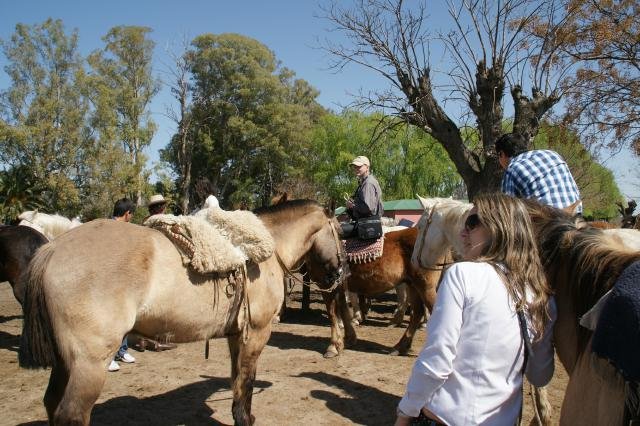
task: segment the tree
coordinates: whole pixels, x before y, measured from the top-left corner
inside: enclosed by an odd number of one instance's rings
[[[172,164],[177,176],[178,206],[183,213],[189,212],[189,208],[192,173],[191,174],[195,137],[192,130],[193,116],[191,112],[192,102],[191,96],[192,88],[189,80],[191,76],[187,53],[189,44],[185,41],[181,52],[177,53],[170,51],[168,53],[171,59],[172,63],[167,72],[170,81],[169,86],[172,94],[178,105],[177,111],[172,108],[167,108],[167,116],[177,124],[177,132],[172,138],[169,144],[161,153],[161,158]]]
[[[598,163],[588,150],[583,146],[578,135],[569,129],[559,125],[551,125],[543,122],[539,133],[534,142],[535,147],[541,149],[552,149],[561,154],[567,163],[578,186],[583,204],[585,217],[597,219],[611,219],[618,216],[617,205],[623,198],[621,193],[616,183],[612,172]]]
[[[587,141],[604,143],[611,148],[618,148],[629,143],[640,156],[640,3],[634,0],[566,0],[567,19],[563,25],[556,28],[556,36],[564,42],[560,46],[563,54],[561,58],[567,65],[572,65],[576,71],[563,81],[563,88],[567,95],[566,103],[569,107],[565,110],[564,122],[573,126]],[[548,30],[547,25],[532,26],[532,33],[541,38]]]
[[[406,124],[384,134],[384,140],[371,147],[371,137],[381,117],[380,113],[364,115],[355,111],[346,110],[340,115],[328,114],[322,118],[314,132],[313,143],[313,151],[309,159],[310,176],[318,193],[326,197],[342,200],[344,194],[352,194],[355,187],[355,180],[348,166],[354,156],[365,154],[370,158],[373,172],[381,184],[385,200],[409,198],[415,198],[417,193],[430,196],[449,196],[458,192],[462,184],[461,179],[442,147],[430,141],[424,141],[431,137]]]
[[[294,73],[280,65],[272,52],[258,41],[236,34],[205,34],[195,38],[187,57],[192,80],[191,130],[187,133],[194,143],[191,170],[191,182],[203,182],[206,178],[215,189],[224,206],[243,205],[251,206],[267,204],[276,189],[288,179],[301,174],[300,167],[304,161],[305,146],[312,122],[322,112],[315,99],[319,93],[305,82],[294,79]],[[164,153],[174,166],[179,165],[177,155],[180,138],[174,137]]]
[[[101,116],[104,137],[112,137],[129,156],[129,161],[134,170],[135,180],[130,190],[134,193],[139,206],[142,201],[142,193],[146,183],[144,178],[146,159],[141,151],[149,145],[155,131],[155,126],[148,109],[151,101],[159,89],[159,81],[152,76],[152,58],[154,42],[147,37],[152,30],[146,27],[130,26],[119,26],[112,29],[102,38],[106,45],[102,50],[92,53],[88,60],[95,74],[96,79],[100,81],[100,103],[104,108],[97,108],[98,113],[105,114]]]
[[[33,180],[33,176],[27,168],[19,166],[6,170],[0,171],[0,217],[1,223],[8,223],[16,220],[19,214],[28,210],[37,210],[43,207],[41,191]]]
[[[77,31],[67,36],[61,21],[49,19],[42,24],[30,26],[18,23],[10,40],[1,42],[3,52],[10,63],[5,67],[13,85],[1,93],[2,100],[0,126],[0,162],[13,171],[20,170],[20,174],[36,185],[41,194],[40,200],[45,210],[59,212],[63,214],[75,214],[79,208],[80,202],[77,185],[81,177],[84,149],[87,143],[89,132],[85,125],[88,103],[82,95],[77,79],[82,67],[82,61],[77,52]]]
[[[360,95],[354,102],[355,106],[382,109],[391,117],[391,125],[396,125],[398,118],[422,130],[443,146],[466,185],[470,199],[481,190],[498,188],[501,174],[493,148],[496,139],[503,133],[505,92],[509,84],[514,112],[513,131],[531,137],[537,133],[540,120],[560,99],[561,94],[553,77],[558,70],[555,61],[558,41],[551,36],[559,24],[553,1],[508,0],[496,3],[491,0],[447,2],[455,30],[432,37],[423,28],[426,19],[426,4],[422,1],[406,6],[402,0],[358,0],[352,10],[340,8],[336,2],[324,10],[325,16],[338,30],[346,35],[351,44],[326,43],[325,48],[337,58],[333,66],[340,68],[348,64],[358,64],[380,74],[389,82],[390,88],[385,91]],[[431,42],[439,42],[453,63],[452,68],[437,70],[449,78],[445,82],[432,77],[429,54]],[[535,20],[548,19],[547,37],[539,38],[524,30]],[[454,109],[453,104],[464,112],[458,118],[476,119],[473,125],[463,123],[446,112]],[[528,86],[532,92],[530,98],[523,93]],[[477,135],[478,140],[468,139],[467,135]],[[477,132],[464,131],[473,127]]]

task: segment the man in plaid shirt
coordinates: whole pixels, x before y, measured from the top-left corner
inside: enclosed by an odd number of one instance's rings
[[[502,182],[502,190],[505,194],[521,198],[534,198],[545,204],[558,208],[565,208],[580,200],[579,190],[571,173],[564,159],[557,152],[550,150],[527,150],[527,140],[520,135],[512,133],[504,135],[496,141],[495,148],[500,164],[505,171]],[[582,213],[582,204],[578,203],[576,213]]]

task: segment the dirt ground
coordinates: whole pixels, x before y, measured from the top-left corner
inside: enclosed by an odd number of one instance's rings
[[[318,294],[312,294],[311,311],[302,316],[300,308],[301,288],[290,295],[287,311],[281,323],[275,325],[271,337],[260,358],[253,398],[253,413],[256,417],[256,425],[350,425],[392,425],[395,418],[395,408],[402,394],[415,357],[394,357],[386,354],[399,339],[404,330],[386,326],[394,307],[392,295],[385,295],[374,302],[368,321],[357,329],[358,344],[335,359],[324,359],[322,355],[327,346],[330,333],[328,320]],[[204,343],[181,344],[177,349],[160,353],[130,351],[136,358],[136,364],[122,364],[119,372],[109,373],[102,393],[92,412],[92,425],[233,425],[231,414],[232,395],[229,386],[230,363],[226,340],[212,340],[209,360],[204,360]],[[1,283],[0,291],[0,425],[46,425],[46,414],[41,400],[49,377],[49,371],[20,369],[17,362],[17,352],[22,324],[22,312],[7,283]],[[567,378],[562,367],[557,363],[556,375],[548,388],[556,424]],[[531,417],[531,397],[525,396],[525,425]],[[413,350],[418,351],[424,342],[425,331],[420,329]]]

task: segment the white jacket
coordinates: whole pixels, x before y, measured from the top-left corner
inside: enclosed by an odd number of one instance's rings
[[[449,425],[513,425],[519,415],[522,402],[522,367],[524,359],[524,345],[514,305],[500,277],[492,266],[486,263],[462,262],[454,265],[445,273],[439,289],[433,312],[428,323],[428,335],[426,343],[414,365],[405,394],[399,405],[400,410],[407,415],[416,416],[424,406]],[[552,329],[556,316],[555,302],[550,299],[551,322],[547,325],[543,338],[533,344],[534,356],[528,359],[526,376],[533,385],[542,386],[548,383],[554,372],[554,350],[552,344]]]

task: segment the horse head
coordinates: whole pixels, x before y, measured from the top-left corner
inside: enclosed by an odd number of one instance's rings
[[[459,236],[463,222],[468,212],[472,208],[472,204],[450,198],[423,198],[418,196],[419,201],[425,209],[417,225],[418,233],[411,261],[413,265],[417,267],[428,268],[434,266],[438,260],[451,248],[460,253],[462,249],[462,242]]]
[[[330,211],[325,208],[324,215],[325,217],[323,226],[313,235],[311,248],[305,258],[305,262],[307,270],[312,280],[316,282],[324,289],[339,286],[349,275],[349,271],[345,249],[339,237],[340,227],[339,223]]]

